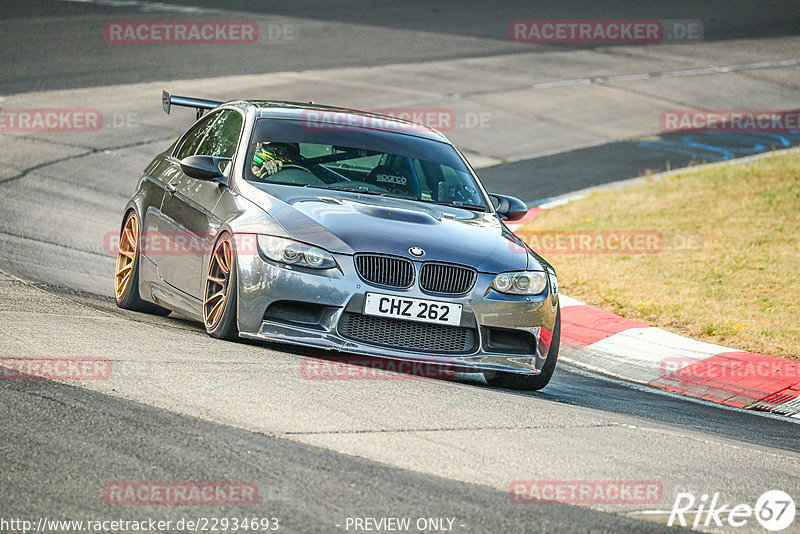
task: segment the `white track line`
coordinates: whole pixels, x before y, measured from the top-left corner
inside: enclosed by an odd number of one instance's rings
[[[656,180],[683,173],[704,169],[736,164],[744,164],[775,156],[800,152],[800,146],[762,152],[738,158],[721,161],[688,166],[652,174],[607,183],[594,186],[557,196],[534,201],[528,206],[549,209],[577,200],[584,198],[591,193],[597,191],[608,191],[621,189],[633,184],[642,183],[648,180]]]
[[[579,85],[588,85],[657,78],[665,78],[689,76],[697,76],[774,68],[786,68],[800,66],[800,57],[780,60],[747,63],[722,66],[711,66],[698,68],[640,73],[623,74],[607,76],[569,79],[538,83],[531,85],[520,85],[483,90],[467,91],[414,99],[398,103],[393,106],[408,106],[486,94],[523,90],[544,90]]]
[[[219,11],[193,6],[184,6],[159,2],[154,2],[135,0],[57,0],[57,1],[69,3],[92,4],[101,6],[115,8],[137,8],[143,12],[161,12],[184,13],[207,13]]]
[[[587,78],[579,78],[534,84],[528,89],[538,90],[555,88],[574,85],[585,85],[657,78],[695,76],[772,68],[786,68],[800,65],[800,58],[773,61],[757,62],[724,66],[713,66],[698,68],[654,72],[617,75]]]

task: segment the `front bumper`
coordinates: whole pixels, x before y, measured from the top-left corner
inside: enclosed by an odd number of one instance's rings
[[[490,289],[494,274],[480,273],[471,292],[461,296],[445,296],[426,293],[415,284],[407,290],[387,288],[370,284],[358,277],[352,256],[333,254],[341,269],[315,271],[272,263],[258,254],[238,257],[238,324],[241,337],[287,343],[355,354],[407,361],[433,363],[446,366],[461,372],[501,371],[534,375],[541,371],[550,347],[558,306],[558,297],[551,294],[550,283],[544,292],[535,296],[506,295]],[[366,292],[462,304],[463,309],[460,328],[470,330],[474,340],[470,348],[460,351],[419,350],[396,344],[376,343],[369,339],[357,339],[343,334],[343,314],[362,314]],[[294,307],[310,310],[306,315],[292,313]],[[417,328],[425,328],[424,323],[415,323]],[[415,269],[419,270],[421,263],[415,261]],[[506,343],[496,343],[501,337]]]

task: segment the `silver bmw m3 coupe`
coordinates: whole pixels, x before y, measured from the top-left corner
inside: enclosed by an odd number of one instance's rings
[[[487,193],[465,157],[439,132],[418,124],[361,111],[292,102],[252,101],[219,102],[164,93],[162,105],[168,114],[173,106],[195,107],[198,119],[181,137],[147,166],[124,212],[115,273],[115,299],[120,308],[167,315],[171,310],[203,322],[210,336],[231,340],[244,338],[301,345],[346,353],[447,366],[458,371],[483,373],[490,384],[515,389],[541,389],[551,379],[558,355],[560,328],[558,288],[555,270],[506,227],[503,221],[523,218],[528,207],[513,197]]]

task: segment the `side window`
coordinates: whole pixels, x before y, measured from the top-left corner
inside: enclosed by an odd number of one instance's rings
[[[223,110],[216,121],[212,124],[205,138],[197,149],[196,154],[213,156],[227,158],[232,158],[235,152],[239,139],[243,121],[241,114],[233,110]]]
[[[176,154],[176,158],[180,160],[195,154],[198,147],[203,140],[205,136],[215,119],[219,116],[219,112],[206,116],[190,130],[184,138],[181,146]]]

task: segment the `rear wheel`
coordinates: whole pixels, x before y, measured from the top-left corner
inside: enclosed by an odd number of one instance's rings
[[[239,336],[236,314],[237,309],[236,268],[235,253],[232,236],[224,232],[215,244],[209,265],[205,286],[203,304],[203,318],[207,333],[211,336],[220,339],[237,340]]]
[[[120,237],[115,272],[114,286],[116,303],[120,308],[164,316],[169,314],[170,310],[141,299],[139,294],[138,273],[140,259],[139,240],[139,222],[135,211],[130,211],[126,217]]]
[[[499,372],[486,376],[487,381],[491,386],[508,389],[534,391],[544,388],[549,382],[554,372],[558,356],[560,341],[560,308],[558,309],[552,339],[546,360],[541,372],[537,375],[526,375],[511,373]]]

